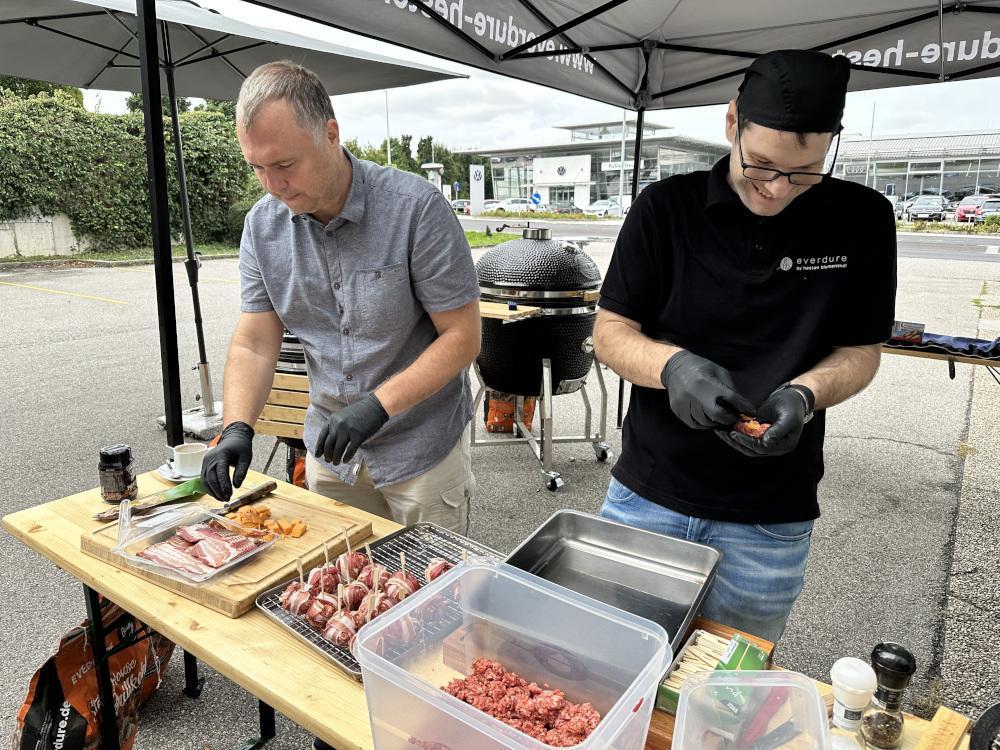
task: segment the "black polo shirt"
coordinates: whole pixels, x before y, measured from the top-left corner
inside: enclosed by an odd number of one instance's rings
[[[895,223],[890,202],[873,190],[854,183],[829,178],[805,191],[775,217],[759,217],[747,209],[726,182],[730,162],[727,155],[710,170],[671,177],[646,187],[633,204],[620,233],[602,289],[601,307],[640,323],[646,336],[688,349],[729,369],[738,391],[759,406],[776,387],[812,368],[835,347],[877,344],[889,338],[893,319],[896,279]],[[624,426],[622,455],[611,472],[619,481],[648,500],[691,516],[749,523],[781,523],[818,518],[817,485],[823,474],[824,411],[806,424],[797,449],[780,457],[747,457],[727,445],[710,430],[688,429],[671,411],[666,390],[633,386]]]

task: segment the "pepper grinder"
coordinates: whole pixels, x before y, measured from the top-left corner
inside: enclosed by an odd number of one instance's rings
[[[877,687],[871,703],[862,715],[861,726],[862,735],[868,747],[883,750],[894,750],[901,745],[903,733],[902,695],[916,669],[916,660],[906,648],[896,643],[885,642],[876,645],[871,654],[871,663],[876,675]]]

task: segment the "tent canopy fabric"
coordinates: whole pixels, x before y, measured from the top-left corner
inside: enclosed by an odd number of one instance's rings
[[[244,79],[260,64],[289,58],[316,72],[332,95],[404,86],[464,76],[432,67],[394,61],[389,58],[274,29],[262,29],[186,2],[157,2],[157,18],[161,22],[160,65],[173,67],[176,90],[179,96],[234,100]],[[2,74],[85,88],[135,92],[140,90],[139,51],[136,34],[136,0],[6,0],[0,4],[0,70]],[[161,69],[161,86],[166,92],[166,82]]]
[[[837,0],[833,2],[799,2],[767,0],[368,0],[247,0],[252,3],[496,73],[537,83],[628,109],[660,109],[724,103],[734,98],[744,70],[755,56],[774,49],[799,48],[846,54],[853,63],[851,91],[994,76],[1000,69],[1000,0],[968,0],[944,3],[940,0]]]

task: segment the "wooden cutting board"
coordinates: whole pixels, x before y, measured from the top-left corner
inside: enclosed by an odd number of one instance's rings
[[[341,527],[347,527],[353,549],[372,533],[371,522],[361,524],[334,508],[322,508],[273,492],[255,504],[270,507],[273,518],[301,518],[309,528],[301,537],[278,540],[271,549],[245,565],[239,567],[219,581],[207,586],[198,586],[187,584],[132,566],[123,558],[111,551],[117,545],[118,525],[117,520],[81,536],[81,550],[86,554],[106,562],[234,619],[254,607],[257,595],[297,575],[296,559],[301,558],[306,572],[324,560],[323,542],[328,542],[331,559],[347,550]]]

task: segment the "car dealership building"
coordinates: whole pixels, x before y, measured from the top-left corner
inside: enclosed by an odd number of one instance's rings
[[[625,123],[625,164],[621,159],[623,131],[623,121],[556,126],[571,133],[569,143],[486,150],[473,150],[464,153],[491,157],[494,190],[494,198],[525,197],[538,193],[542,203],[571,203],[584,208],[598,200],[611,198],[619,200],[624,176],[624,196],[631,196],[636,120],[632,119]],[[639,182],[640,188],[670,175],[708,169],[731,148],[727,143],[707,141],[669,133],[671,128],[646,121],[643,126],[642,158]],[[630,204],[627,198],[621,205]]]
[[[885,194],[909,197],[916,194],[941,194],[951,199],[977,193],[1000,192],[1000,131],[884,136],[869,138],[854,134],[845,135],[840,142],[834,175],[872,187]],[[569,143],[464,152],[491,158],[495,198],[526,197],[539,193],[541,203],[572,203],[583,208],[601,199],[615,199],[626,206],[630,203],[636,122],[633,118],[625,124],[625,164],[621,163],[623,125],[622,121],[557,126],[571,135]],[[640,190],[648,184],[672,175],[707,169],[730,150],[729,144],[669,133],[673,128],[645,121],[639,183]],[[619,196],[624,181],[624,202]]]
[[[868,185],[885,194],[907,197],[918,194],[936,194],[951,198],[960,198],[970,194],[1000,192],[1000,130],[975,133],[957,132],[914,136],[904,135],[869,138],[858,136],[844,137],[840,145],[835,172],[841,178]]]

